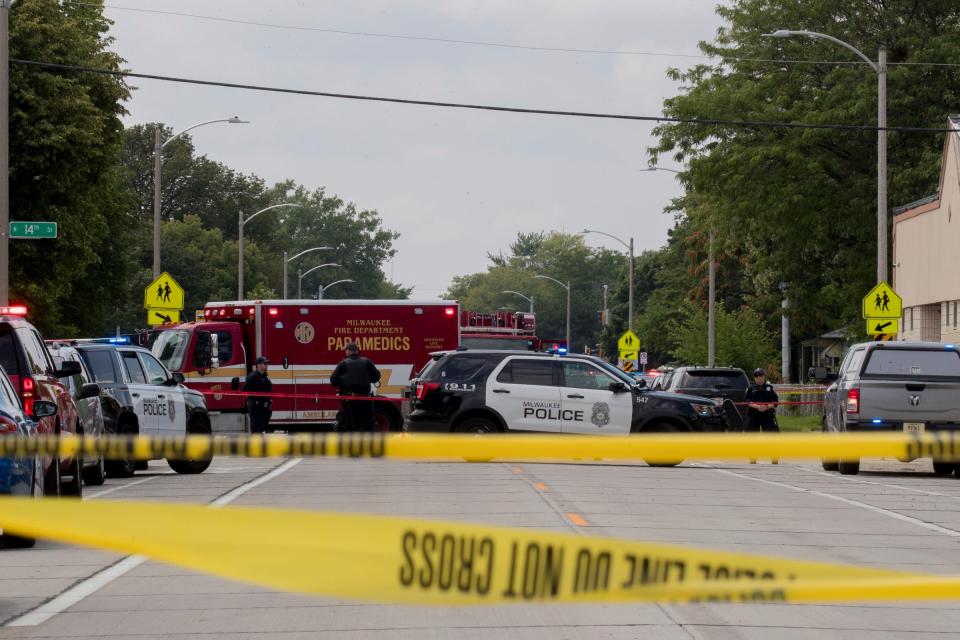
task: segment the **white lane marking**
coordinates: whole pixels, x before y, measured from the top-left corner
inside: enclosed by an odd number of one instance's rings
[[[913,488],[909,487],[859,479],[803,467],[800,467],[801,470],[818,475],[860,484],[867,484],[933,496],[948,498],[954,500],[960,500],[960,496],[958,496],[932,491]]]
[[[11,620],[3,626],[7,627],[37,626],[69,608],[146,562],[149,558],[139,555],[131,555],[80,582],[64,592],[33,610]],[[288,461],[266,474],[237,487],[209,504],[213,507],[224,506],[251,490],[281,475],[303,460],[300,457]]]
[[[841,502],[911,524],[952,537],[960,538],[960,531],[947,528],[912,517],[866,503],[848,498],[785,483],[763,479],[723,469],[714,469],[715,471],[736,477],[763,483],[817,496]]]
[[[151,476],[125,484],[120,485],[92,494],[87,494],[83,496],[85,500],[94,500],[111,493],[137,485],[142,484],[155,479],[160,476]]]

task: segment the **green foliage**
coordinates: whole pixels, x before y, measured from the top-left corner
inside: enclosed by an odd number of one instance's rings
[[[716,364],[736,366],[748,371],[759,366],[772,371],[778,369],[776,338],[767,328],[767,322],[755,311],[747,307],[729,314],[721,305],[716,306]],[[673,328],[674,356],[682,362],[692,364],[706,364],[708,352],[707,335],[707,314],[701,307],[689,304],[685,306],[683,322]]]

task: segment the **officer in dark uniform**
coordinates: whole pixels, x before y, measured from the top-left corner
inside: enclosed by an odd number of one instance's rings
[[[331,383],[339,389],[339,394],[345,396],[366,397],[370,395],[371,385],[380,381],[381,373],[369,359],[359,355],[357,345],[351,341],[344,346],[346,358],[338,364],[331,377]],[[344,401],[338,421],[338,429],[348,431],[375,431],[374,419],[373,402],[368,400]]]
[[[747,413],[744,425],[744,432],[780,432],[776,419],[776,408],[779,398],[772,385],[767,381],[764,369],[758,368],[753,371],[754,381],[749,387],[744,399],[747,404]],[[779,459],[773,459],[772,463],[777,464]],[[751,463],[755,463],[756,459],[751,459]]]
[[[247,397],[247,407],[251,424],[251,433],[263,433],[267,431],[272,412],[272,399],[268,397],[260,397],[251,395]],[[270,393],[272,389],[272,383],[267,373],[268,359],[262,356],[257,356],[254,369],[246,378],[241,390],[252,393]]]

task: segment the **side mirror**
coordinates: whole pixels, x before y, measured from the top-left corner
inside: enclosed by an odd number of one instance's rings
[[[56,415],[57,411],[57,405],[53,402],[38,400],[34,402],[34,412],[32,417],[35,421]]]
[[[636,386],[640,388],[646,388],[647,386],[646,380],[640,377],[637,381]]]
[[[830,372],[826,367],[819,366],[817,367],[811,367],[808,371],[808,376],[819,383],[824,383],[831,382],[837,379],[838,375]]]
[[[617,381],[610,383],[609,387],[608,387],[610,391],[616,393],[620,393],[629,391],[627,385],[622,382]]]
[[[80,399],[87,399],[92,398],[99,397],[101,390],[100,386],[95,383],[87,383],[82,385],[79,396]]]
[[[240,381],[239,377],[233,377],[231,380],[231,391],[235,391],[239,390],[240,386]]]
[[[184,384],[186,379],[183,373],[176,371],[171,374],[173,380],[177,385]]]
[[[62,364],[60,369],[54,372],[54,376],[58,378],[64,378],[79,375],[83,372],[80,363],[75,361],[64,361]]]

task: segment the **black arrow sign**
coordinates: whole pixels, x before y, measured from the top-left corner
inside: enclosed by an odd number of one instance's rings
[[[878,321],[874,331],[879,333],[882,332],[888,327],[892,325],[892,322],[889,321],[881,325]]]
[[[172,319],[170,316],[164,315],[158,312],[156,314],[158,318],[162,320],[165,324],[168,323],[172,323]]]

